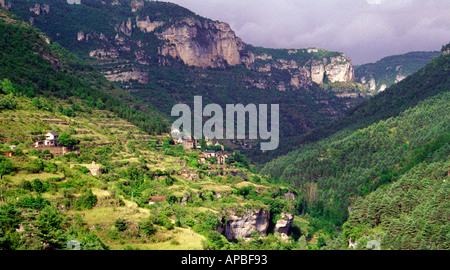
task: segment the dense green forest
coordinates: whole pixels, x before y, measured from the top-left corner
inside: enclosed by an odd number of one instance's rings
[[[397,223],[396,231],[379,226],[380,218],[384,218],[381,212],[375,216],[365,217],[364,207],[381,207],[386,200],[374,200],[375,196],[383,196],[388,194],[380,190],[389,190],[396,193],[401,192],[398,186],[408,181],[422,177],[425,171],[437,166],[442,166],[442,170],[448,172],[448,159],[450,155],[449,125],[450,121],[449,90],[450,59],[448,55],[442,55],[413,75],[353,110],[351,115],[336,123],[348,123],[346,128],[328,137],[316,142],[303,145],[296,150],[265,165],[261,172],[274,176],[281,182],[294,184],[303,190],[303,198],[302,211],[324,219],[338,226],[342,225],[348,218],[349,209],[353,204],[355,210],[351,212],[350,220],[346,225],[345,235],[356,240],[364,234],[358,224],[378,229],[397,240],[402,237],[399,233],[403,228]],[[433,226],[433,230],[446,230],[442,221],[448,212],[448,203],[441,201],[441,209],[435,213],[439,216]],[[442,247],[449,244],[441,239],[422,243],[429,247]],[[393,199],[388,202],[398,209],[397,213],[408,216],[414,213],[397,206],[398,200]],[[398,243],[386,242],[387,248],[400,248]],[[437,195],[425,190],[422,198]],[[442,183],[446,173],[434,176]],[[439,189],[440,185],[429,188]],[[350,124],[353,119],[356,123]]]

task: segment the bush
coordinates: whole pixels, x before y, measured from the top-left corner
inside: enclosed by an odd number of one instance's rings
[[[215,230],[221,225],[221,221],[219,217],[215,214],[211,212],[209,213],[208,213],[204,219],[204,223],[208,229]]]
[[[34,179],[31,184],[32,190],[40,194],[46,192],[48,189],[48,183],[44,183],[39,179]]]
[[[4,157],[0,157],[0,178],[1,180],[1,176],[10,174],[12,172],[16,169],[15,168],[12,163],[12,162],[8,160],[8,159]]]
[[[77,205],[84,208],[90,209],[94,208],[93,207],[97,202],[97,196],[92,193],[92,189],[91,191],[90,189],[84,193],[77,201]]]
[[[47,206],[51,204],[50,201],[40,196],[36,197],[26,197],[21,199],[17,202],[17,206],[24,208],[34,209],[37,210],[41,210],[45,208]]]
[[[39,173],[43,171],[45,167],[43,161],[39,159],[36,159],[28,164],[25,169],[30,173]]]
[[[70,134],[66,132],[63,132],[58,138],[58,142],[62,145],[68,147],[72,147],[80,143],[80,140],[76,139],[77,138],[72,138]]]
[[[120,218],[119,218],[115,220],[114,225],[117,230],[121,232],[125,231],[128,227],[128,226],[124,219]]]
[[[156,231],[156,229],[153,224],[150,220],[145,220],[140,223],[139,224],[139,228],[148,236],[149,236],[153,235]]]

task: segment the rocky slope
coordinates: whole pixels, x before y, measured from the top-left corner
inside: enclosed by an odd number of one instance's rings
[[[405,54],[386,57],[374,63],[371,63],[355,67],[355,81],[364,85],[369,89],[370,93],[375,94],[383,91],[392,85],[401,81],[418,70],[440,54],[437,50],[430,52],[412,52]]]

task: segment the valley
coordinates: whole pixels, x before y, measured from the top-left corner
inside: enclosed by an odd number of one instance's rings
[[[449,209],[450,131],[449,91],[450,66],[449,45],[443,45],[440,52],[418,52],[386,57],[375,63],[355,66],[344,53],[317,48],[277,49],[258,47],[246,43],[234,33],[229,24],[204,18],[178,5],[159,1],[123,0],[86,0],[79,4],[70,4],[62,0],[6,0],[0,2],[0,176],[1,191],[0,212],[0,250],[65,250],[71,240],[87,250],[365,250],[374,239],[384,250],[450,249]],[[279,145],[275,151],[261,151],[259,140],[240,139],[174,138],[171,111],[175,104],[194,105],[194,96],[200,96],[204,104],[272,104],[280,104]]]

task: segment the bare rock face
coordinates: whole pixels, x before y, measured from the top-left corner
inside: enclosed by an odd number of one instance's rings
[[[311,80],[316,83],[319,84],[323,83],[324,78],[325,74],[325,66],[320,62],[313,62],[313,64],[311,66]]]
[[[77,35],[77,39],[78,41],[82,41],[85,40],[86,36],[84,32],[84,30],[83,32],[82,30],[78,32]]]
[[[123,22],[115,29],[123,33],[128,36],[131,36],[133,29],[133,25],[131,19],[132,18],[128,18],[128,20]]]
[[[331,63],[327,64],[325,68],[326,75],[330,82],[353,82],[354,80],[354,72],[353,67],[349,58],[343,55],[335,57],[331,57]]]
[[[282,196],[286,199],[289,200],[295,200],[293,201],[297,200],[298,196],[296,193],[289,191],[287,192]]]
[[[250,238],[253,231],[257,231],[259,233],[266,233],[269,226],[270,213],[267,211],[261,210],[245,213],[243,216],[231,215],[228,216],[228,222],[225,228],[225,236],[228,240],[239,239],[246,239]]]
[[[312,85],[308,75],[308,71],[303,68],[300,68],[291,73],[291,80],[290,84],[295,88],[307,87]]]
[[[144,7],[144,1],[142,0],[132,0],[130,4],[132,8],[132,12],[136,12],[139,9],[143,7]]]
[[[169,41],[160,48],[160,54],[181,59],[186,65],[205,67],[222,67],[226,64],[231,65],[236,65],[242,63],[240,52],[244,49],[244,45],[240,38],[237,37],[228,24],[221,22],[210,21],[208,20],[202,21],[192,18],[187,18],[166,28],[158,37],[163,40]]]
[[[47,4],[39,5],[41,4],[35,4],[34,6],[29,8],[30,12],[31,12],[37,15],[46,14],[48,14],[50,11],[50,6]]]
[[[322,84],[326,82],[354,82],[354,71],[351,63],[351,59],[342,54],[332,57],[324,58],[320,60],[315,59],[305,60],[304,56],[300,56],[289,60],[283,59],[274,59],[269,53],[263,53],[259,55],[255,55],[253,61],[258,60],[259,64],[253,69],[259,72],[270,74],[273,69],[284,70],[289,71],[290,75],[290,87],[296,89],[303,87],[307,88],[312,85],[312,82],[319,84]],[[306,49],[288,50],[288,55],[296,54],[299,52],[314,54],[319,52],[319,49],[313,48]],[[284,87],[278,87],[279,90]],[[314,58],[312,54],[310,58]]]
[[[291,225],[294,218],[294,216],[293,214],[289,214],[283,213],[282,216],[282,218],[278,220],[276,224],[274,229],[274,233],[277,232],[283,235],[287,236]]]
[[[138,16],[136,19],[136,25],[142,32],[147,33],[153,32],[157,27],[164,25],[164,22],[158,21],[153,21],[155,22],[150,21],[149,16],[148,16],[144,19],[140,20],[140,19]]]

